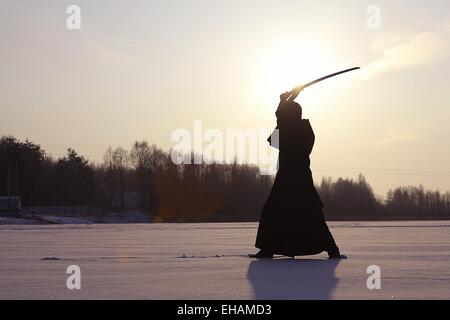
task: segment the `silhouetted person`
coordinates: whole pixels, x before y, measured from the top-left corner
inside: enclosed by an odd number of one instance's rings
[[[276,254],[294,257],[298,256],[319,254],[324,251],[328,252],[330,258],[343,258],[328,228],[322,211],[323,203],[315,188],[310,167],[310,160],[309,156],[313,148],[315,137],[308,119],[302,119],[302,110],[300,105],[293,101],[302,89],[296,91],[283,93],[280,97],[280,102],[276,112],[277,120],[277,127],[279,131],[279,146],[275,146],[269,137],[270,144],[279,149],[279,166],[275,181],[270,194],[263,207],[255,246],[261,250],[251,257],[262,258],[272,258]]]

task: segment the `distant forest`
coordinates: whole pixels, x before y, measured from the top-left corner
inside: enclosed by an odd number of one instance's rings
[[[158,222],[243,221],[257,221],[264,202],[270,191],[274,177],[260,175],[257,167],[252,165],[230,164],[176,165],[171,161],[170,153],[146,142],[135,142],[129,151],[120,147],[106,150],[102,163],[92,163],[73,149],[69,149],[64,157],[55,159],[47,155],[40,145],[27,141],[22,142],[11,136],[2,136],[0,140],[0,196],[13,195],[20,195],[24,207],[40,207],[90,206],[104,208],[104,212],[125,212],[136,209],[149,215]],[[399,187],[389,191],[384,199],[377,198],[366,179],[361,174],[357,180],[341,178],[335,181],[330,178],[325,178],[316,186],[325,204],[325,213],[328,219],[337,220],[428,219],[450,219],[450,193],[441,194],[437,191],[427,191],[422,187]]]

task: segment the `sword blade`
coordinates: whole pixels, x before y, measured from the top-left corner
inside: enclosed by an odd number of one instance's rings
[[[360,69],[360,67],[355,67],[353,68],[352,68],[340,71],[323,77],[317,79],[306,84],[298,86],[297,88],[301,88],[299,87],[305,88],[310,86],[327,79],[341,74],[356,70]]]

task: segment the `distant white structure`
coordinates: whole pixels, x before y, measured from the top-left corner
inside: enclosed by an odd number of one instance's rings
[[[20,196],[0,196],[0,213],[3,212],[9,212],[14,211],[12,212],[20,211],[21,209],[21,200]]]
[[[124,198],[123,209],[139,209],[140,201],[139,193],[134,191],[124,191],[123,196]],[[121,195],[120,193],[116,193],[113,197],[111,204],[112,208],[120,208],[121,206]]]

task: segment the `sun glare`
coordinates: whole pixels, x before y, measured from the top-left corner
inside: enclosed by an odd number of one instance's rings
[[[298,41],[284,41],[286,42],[276,44],[262,54],[258,63],[259,67],[258,78],[257,91],[260,96],[262,92],[265,98],[276,96],[282,92],[292,90],[295,86],[303,84],[313,80],[333,71],[332,63],[329,52],[319,43],[309,43]],[[308,96],[315,93],[311,91]]]

